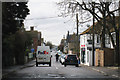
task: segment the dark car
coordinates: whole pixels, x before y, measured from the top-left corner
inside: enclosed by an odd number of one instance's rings
[[[74,66],[78,67],[78,59],[76,55],[72,54],[68,54],[67,56],[66,54],[66,56],[64,64],[65,68],[66,66],[67,65],[76,65]]]

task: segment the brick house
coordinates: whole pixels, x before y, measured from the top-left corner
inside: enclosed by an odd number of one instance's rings
[[[31,35],[32,39],[32,41],[33,43],[31,48],[34,48],[35,52],[37,51],[37,47],[38,45],[41,46],[41,32],[35,31],[33,26],[32,28],[31,26],[31,30],[30,31],[26,31],[27,34]]]

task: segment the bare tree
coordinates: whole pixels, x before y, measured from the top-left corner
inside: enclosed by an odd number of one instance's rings
[[[116,14],[120,8],[119,9],[119,4],[118,2],[120,1],[115,0],[117,1],[111,0],[112,1],[102,0],[97,0],[94,2],[95,14],[92,9],[92,3],[93,5],[92,1],[86,0],[82,1],[84,0],[62,0],[62,1],[58,3],[58,4],[62,10],[61,11],[63,16],[67,16],[68,14],[72,14],[72,16],[77,12],[81,12],[82,10],[85,14],[86,10],[88,12],[95,17],[96,21],[98,22],[101,27],[102,30],[101,33],[102,36],[101,37],[102,45],[101,43],[102,48],[105,48],[105,35],[107,31],[107,35],[108,33],[111,39],[111,41],[115,50],[116,56],[116,60],[119,60],[118,59],[117,57],[119,53],[119,30],[117,25],[116,27],[116,22],[118,18],[116,18]],[[111,33],[111,29],[113,28],[116,34],[116,44]],[[117,62],[119,61],[117,61],[115,61]]]

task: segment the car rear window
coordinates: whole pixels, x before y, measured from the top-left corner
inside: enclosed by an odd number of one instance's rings
[[[78,59],[76,57],[76,55],[68,55],[68,59],[72,59],[70,58],[74,59]]]

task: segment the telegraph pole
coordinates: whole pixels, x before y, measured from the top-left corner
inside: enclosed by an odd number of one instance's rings
[[[78,12],[76,15],[76,19],[77,31],[77,37],[78,35]]]
[[[78,31],[79,33],[78,28],[78,21],[79,23],[78,18],[78,12],[76,15],[76,20],[77,32],[77,40],[75,41],[77,41],[76,45],[78,46],[76,48],[77,52],[76,50],[78,58],[80,55],[79,53],[80,51],[79,47],[80,49],[79,45],[80,47],[79,42],[79,38]]]
[[[119,25],[118,30],[119,37],[118,41],[119,45],[118,43],[118,67],[120,67],[120,0],[119,2],[119,23],[118,27]]]
[[[92,64],[94,67],[94,57],[95,59],[94,54],[94,21],[95,23],[94,14],[95,11],[94,6],[95,6],[94,2],[92,2],[93,12],[93,29],[92,42]]]

